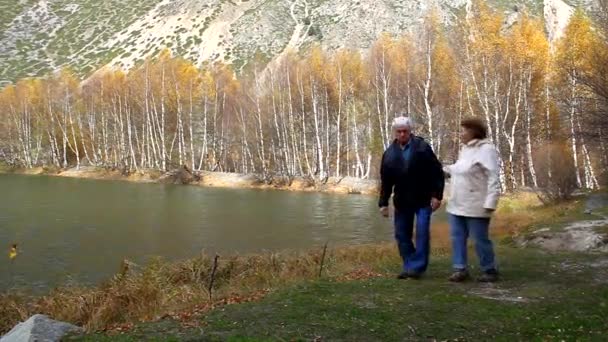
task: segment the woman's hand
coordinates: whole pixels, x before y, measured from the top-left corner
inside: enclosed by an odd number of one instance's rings
[[[384,217],[389,217],[389,208],[387,207],[381,207],[380,210],[381,215]]]
[[[435,199],[437,198],[432,198],[431,201],[431,208],[433,212],[434,212],[440,208],[441,206],[441,200]]]

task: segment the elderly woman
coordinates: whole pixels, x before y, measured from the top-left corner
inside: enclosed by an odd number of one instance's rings
[[[430,226],[431,214],[440,207],[444,188],[444,177],[441,165],[437,159],[430,145],[420,137],[413,135],[413,123],[408,117],[401,116],[394,119],[392,126],[395,134],[395,140],[383,154],[381,166],[381,191],[379,201],[380,210],[383,216],[388,216],[388,210],[389,200],[392,194],[395,211],[395,236],[400,254],[403,261],[403,271],[398,275],[399,279],[413,278],[417,280],[426,270],[429,262],[430,244]],[[416,221],[416,244],[412,243],[413,237],[414,221]]]
[[[487,138],[487,130],[485,125],[480,119],[473,118],[462,121],[461,139],[463,144],[457,163],[445,167],[444,171],[451,177],[451,193],[447,206],[451,234],[454,272],[448,280],[455,282],[461,282],[469,278],[467,267],[467,240],[470,233],[475,241],[475,248],[483,274],[477,280],[483,282],[495,282],[498,278],[492,241],[489,238],[489,229],[490,219],[496,208],[500,193],[499,176],[499,164],[496,148]]]

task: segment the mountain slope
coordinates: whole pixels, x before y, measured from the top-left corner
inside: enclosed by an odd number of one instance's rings
[[[104,65],[117,66],[127,69],[148,56],[153,55],[166,48],[199,64],[205,61],[224,61],[233,64],[238,70],[257,54],[269,61],[288,49],[300,49],[318,41],[326,48],[333,49],[346,46],[357,49],[369,47],[381,32],[399,33],[413,30],[421,21],[430,6],[437,6],[444,21],[448,24],[454,24],[458,15],[463,14],[470,2],[466,0],[436,0],[431,2],[423,0],[169,0],[16,0],[0,0],[0,84],[26,77],[43,75],[63,67],[72,67],[80,76],[86,76]],[[531,14],[547,18],[547,30],[550,37],[558,36],[573,8],[560,0],[521,0],[516,3],[500,0],[491,0],[491,5],[502,10],[513,18],[523,6]]]

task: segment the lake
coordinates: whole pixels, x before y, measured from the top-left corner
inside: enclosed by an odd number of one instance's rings
[[[323,246],[327,240],[332,245],[360,244],[394,240],[390,221],[379,216],[376,197],[263,190],[230,189],[156,184],[143,184],[124,182],[40,176],[10,175],[1,174],[0,179],[0,246],[3,257],[0,261],[0,289],[23,287],[36,291],[67,283],[92,284],[108,278],[117,271],[121,262],[125,258],[137,263],[144,263],[156,256],[169,260],[190,258],[204,251],[209,253],[242,254],[264,251],[301,250]],[[7,255],[12,242],[18,243],[19,255],[11,263]],[[436,220],[445,220],[442,213]]]

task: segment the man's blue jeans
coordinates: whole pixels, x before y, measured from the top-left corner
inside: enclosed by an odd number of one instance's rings
[[[398,246],[399,252],[403,261],[403,270],[407,272],[422,273],[426,271],[429,262],[430,246],[430,225],[432,210],[430,207],[416,209],[412,208],[407,208],[395,210],[395,236]],[[414,245],[413,241],[414,219],[416,222],[415,226],[416,230],[416,244]]]
[[[458,216],[450,214],[449,219],[450,229],[452,242],[453,264],[454,269],[459,270],[467,270],[467,240],[470,233],[475,241],[475,249],[480,262],[481,270],[485,272],[496,269],[495,258],[492,241],[489,238],[489,230],[490,218],[482,218]]]

